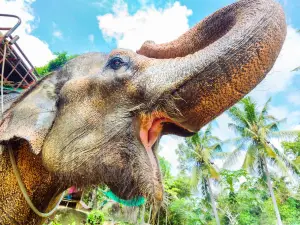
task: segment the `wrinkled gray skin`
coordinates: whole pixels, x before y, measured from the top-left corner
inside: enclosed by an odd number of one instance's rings
[[[125,199],[140,195],[146,196],[152,201],[161,202],[163,193],[159,168],[140,139],[140,132],[144,119],[156,114],[158,118],[169,118],[168,122],[163,122],[163,130],[159,136],[170,133],[185,136],[191,135],[242,98],[260,82],[272,67],[282,46],[286,33],[286,27],[284,15],[280,6],[272,0],[242,0],[218,11],[198,24],[173,42],[159,45],[152,42],[146,42],[137,53],[128,50],[118,49],[107,55],[99,53],[88,53],[73,59],[59,71],[44,79],[16,102],[7,112],[0,128],[1,140],[4,145],[21,140],[26,140],[30,145],[31,154],[41,156],[43,166],[64,188],[73,185],[83,186],[102,183],[107,184],[116,194]],[[119,69],[112,69],[114,57],[119,57],[123,62]],[[159,138],[151,149],[155,152]]]

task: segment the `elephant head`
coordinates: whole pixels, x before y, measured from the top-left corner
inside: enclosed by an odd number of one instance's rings
[[[44,167],[68,185],[85,185],[105,183],[120,197],[126,199],[141,195],[158,202],[164,197],[159,166],[157,162],[156,151],[161,135],[174,134],[181,136],[190,136],[242,98],[260,82],[272,67],[284,42],[286,31],[284,14],[279,4],[272,0],[241,0],[218,11],[200,22],[176,40],[165,44],[156,44],[148,40],[137,52],[121,49],[117,49],[108,54],[94,53],[85,54],[70,61],[59,71],[43,79],[26,93],[6,112],[0,128],[1,143],[5,145],[11,141],[25,140],[30,144],[32,154],[41,155]]]

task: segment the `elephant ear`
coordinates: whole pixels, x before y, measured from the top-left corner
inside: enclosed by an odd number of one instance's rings
[[[56,85],[55,86],[56,81],[55,76],[52,75],[41,81],[30,90],[25,93],[5,112],[3,120],[0,123],[0,144],[4,144],[10,141],[21,139],[28,141],[34,154],[39,154],[45,138],[53,122],[56,115],[56,106],[57,94],[55,93]]]

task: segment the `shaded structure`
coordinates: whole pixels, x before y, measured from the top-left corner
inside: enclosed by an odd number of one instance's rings
[[[7,103],[16,97],[19,93],[28,88],[35,83],[36,83],[38,75],[34,67],[25,54],[21,49],[17,43],[19,36],[17,35],[13,35],[13,32],[18,28],[21,23],[20,17],[14,15],[4,14],[0,14],[0,18],[2,23],[0,21],[0,67],[1,89],[1,104],[2,110],[4,110],[2,106],[5,104],[7,109]],[[4,21],[6,21],[9,19],[14,19],[16,22],[13,27],[5,27]]]

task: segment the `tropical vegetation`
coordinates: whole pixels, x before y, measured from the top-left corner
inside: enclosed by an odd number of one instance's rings
[[[76,57],[78,55],[70,55],[66,52],[58,52],[54,53],[56,57],[50,61],[45,65],[41,67],[37,67],[35,68],[39,76],[41,77],[45,76],[49,74],[53,71],[57,70],[67,63],[70,60]]]

